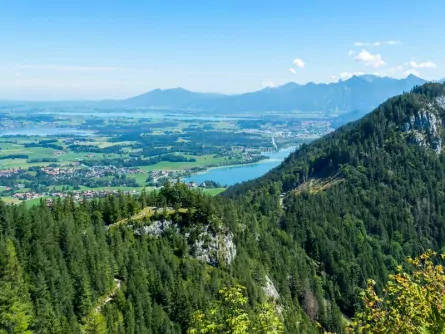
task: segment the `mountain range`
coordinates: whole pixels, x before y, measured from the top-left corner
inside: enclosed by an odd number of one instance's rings
[[[424,79],[411,75],[403,79],[397,79],[372,75],[364,75],[360,76],[354,76],[347,80],[334,83],[309,83],[302,85],[293,82],[277,87],[267,87],[258,91],[236,95],[231,95],[200,93],[193,92],[180,88],[162,90],[157,89],[144,94],[120,101],[105,101],[103,106],[115,106],[131,108],[172,109],[206,111],[220,113],[280,111],[284,112],[297,111],[319,111],[329,113],[345,113],[353,111],[369,112],[389,97],[410,91],[413,87],[426,83]]]

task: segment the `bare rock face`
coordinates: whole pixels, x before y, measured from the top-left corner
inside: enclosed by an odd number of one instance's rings
[[[436,102],[440,108],[445,109],[445,96],[441,96],[437,98],[436,101]]]
[[[283,306],[279,301],[280,296],[279,293],[274,284],[268,275],[266,275],[265,278],[265,283],[262,288],[264,293],[269,300],[273,301],[273,303],[279,315],[280,314],[281,315],[283,311]]]
[[[184,233],[185,238],[189,241],[192,251],[196,259],[206,262],[214,267],[222,264],[229,265],[231,264],[235,257],[237,252],[235,243],[233,241],[233,233],[227,230],[222,227],[218,228],[218,232],[210,231],[209,226],[202,227],[196,227],[198,236],[195,241],[191,242],[191,233]],[[136,235],[147,234],[157,237],[162,236],[168,229],[172,229],[179,233],[181,232],[180,227],[176,224],[169,220],[157,221],[153,221],[150,225],[141,227],[133,231]]]
[[[443,121],[440,117],[441,113],[445,110],[445,97],[440,97],[436,99],[435,103],[431,103],[419,110],[416,114],[412,115],[409,121],[404,124],[402,131],[408,133],[408,140],[412,143],[424,147],[428,147],[434,150],[438,154],[440,154],[442,150],[443,142],[442,144]]]
[[[139,235],[142,234],[149,234],[153,236],[161,236],[168,228],[172,227],[177,228],[172,222],[168,220],[162,221],[158,220],[160,221],[153,221],[150,225],[146,226],[144,226],[141,228],[135,231],[134,233]]]
[[[199,237],[199,241],[194,244],[196,253],[196,258],[200,260],[208,263],[211,265],[216,266],[224,262],[226,265],[230,265],[234,259],[236,255],[236,247],[233,241],[233,234],[230,232],[210,233],[207,229],[201,233]]]
[[[266,275],[265,278],[265,285],[263,286],[263,290],[266,296],[274,301],[276,301],[278,300],[280,296],[276,288],[271,280],[269,276]]]

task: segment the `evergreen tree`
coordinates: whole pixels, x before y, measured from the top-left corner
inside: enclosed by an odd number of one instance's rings
[[[24,281],[21,269],[12,240],[8,238],[0,243],[0,331],[7,333],[31,333],[30,328],[32,320],[32,305],[29,298],[28,288]]]

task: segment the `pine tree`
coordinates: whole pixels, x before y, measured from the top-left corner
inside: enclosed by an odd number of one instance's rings
[[[8,333],[31,333],[29,327],[32,320],[32,305],[29,298],[28,289],[23,279],[20,265],[18,260],[13,242],[9,239],[6,239],[6,242],[0,245],[0,332]]]

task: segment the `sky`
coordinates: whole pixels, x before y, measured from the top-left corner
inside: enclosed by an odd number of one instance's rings
[[[153,89],[181,87],[194,91],[236,94],[284,84],[291,81],[303,84],[309,82],[331,82],[365,73],[402,78],[411,73],[429,80],[445,78],[445,0],[418,1],[408,0],[314,0],[264,1],[260,0],[176,1],[130,0],[124,1],[80,0],[72,1],[0,0],[0,99],[17,100],[65,100],[123,98],[133,96]]]

